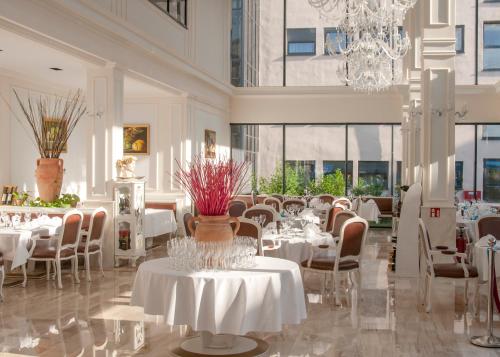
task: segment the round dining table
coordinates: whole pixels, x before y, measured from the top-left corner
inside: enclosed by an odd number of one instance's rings
[[[280,332],[283,325],[299,324],[307,317],[303,285],[299,266],[291,261],[268,257],[256,257],[254,267],[220,271],[174,271],[171,258],[166,257],[145,262],[139,266],[132,290],[131,305],[144,307],[144,314],[163,316],[166,323],[171,326],[178,325],[188,325],[194,331],[201,332],[199,336],[185,339],[175,347],[193,355],[236,355],[248,353],[264,353],[268,344],[256,338],[243,336],[249,332]]]

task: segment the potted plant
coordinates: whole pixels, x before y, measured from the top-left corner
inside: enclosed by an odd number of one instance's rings
[[[30,195],[26,192],[25,191],[20,193],[21,192],[14,192],[13,195],[13,205],[18,206],[23,206],[26,201],[28,200],[29,196]]]
[[[200,215],[189,222],[189,227],[192,236],[201,241],[223,241],[232,240],[239,227],[239,220],[227,215],[229,203],[241,190],[244,186],[248,163],[237,163],[231,160],[204,160],[196,156],[186,169],[182,169],[181,165],[177,162],[179,168],[175,175],[177,180],[187,192],[197,209]],[[197,221],[196,231],[193,227]]]
[[[58,198],[62,187],[63,169],[63,160],[59,157],[66,149],[68,140],[79,121],[86,112],[85,102],[80,90],[64,98],[60,97],[41,97],[35,100],[30,94],[25,100],[14,90],[15,96],[21,108],[25,121],[15,118],[26,128],[32,132],[34,141],[40,155],[36,165],[36,181],[40,198],[44,201],[51,202]]]

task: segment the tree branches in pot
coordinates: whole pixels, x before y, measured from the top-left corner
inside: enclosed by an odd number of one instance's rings
[[[81,118],[86,112],[85,100],[80,89],[66,97],[51,97],[47,96],[34,99],[30,94],[26,99],[22,99],[18,92],[13,90],[24,116],[24,120],[16,118],[24,128],[32,133],[32,139],[41,157],[37,161],[35,175],[40,198],[44,201],[51,202],[59,197],[62,185],[63,173],[63,161],[60,157],[66,150],[68,140]]]
[[[194,218],[188,223],[191,235],[200,241],[225,241],[232,240],[239,228],[239,222],[236,218],[228,216],[228,210],[229,202],[239,193],[245,184],[246,173],[249,166],[247,162],[237,163],[232,160],[204,160],[197,155],[186,170],[177,162],[179,168],[175,175],[176,179],[183,187],[194,203],[200,215]]]

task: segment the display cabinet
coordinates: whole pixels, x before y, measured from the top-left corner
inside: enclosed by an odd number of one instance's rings
[[[145,210],[145,181],[131,179],[129,180],[117,180],[113,182],[113,190],[116,214],[114,219],[115,229],[115,266],[119,265],[120,260],[127,260],[131,261],[134,267],[138,258],[145,256],[145,241],[143,231],[143,226]]]

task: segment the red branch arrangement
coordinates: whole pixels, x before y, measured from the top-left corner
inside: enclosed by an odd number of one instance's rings
[[[176,179],[184,188],[196,206],[200,214],[206,216],[218,216],[227,214],[229,202],[233,199],[234,196],[240,193],[245,184],[246,173],[249,166],[247,162],[237,163],[231,160],[204,160],[196,156],[190,164],[188,169],[183,169],[177,160],[178,170],[175,175]]]

